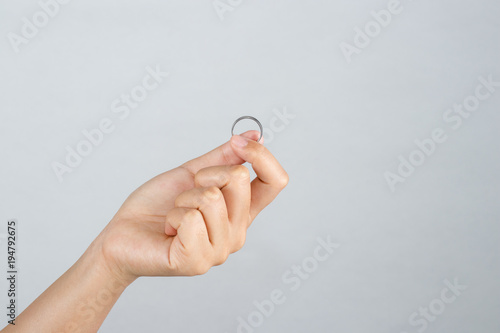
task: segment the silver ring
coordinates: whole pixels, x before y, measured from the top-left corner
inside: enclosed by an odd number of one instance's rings
[[[251,116],[243,116],[239,118],[233,123],[231,131],[231,135],[234,135],[234,129],[236,124],[240,121],[245,119],[249,119],[255,121],[258,125],[260,129],[260,136],[257,142],[260,142],[263,136],[263,128],[261,123],[255,118]]]

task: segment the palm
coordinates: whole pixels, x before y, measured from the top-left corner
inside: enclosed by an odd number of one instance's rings
[[[194,187],[194,177],[187,169],[179,167],[157,176],[144,184],[131,194],[115,216],[115,223],[122,224],[120,228],[115,228],[121,232],[110,239],[119,244],[113,244],[122,258],[118,264],[121,268],[125,267],[135,276],[146,275],[161,275],[169,265],[168,253],[181,253],[180,244],[174,237],[165,235],[165,220],[167,212],[174,207],[175,198],[181,193]],[[176,266],[176,262],[172,262],[170,266]],[[180,257],[176,254],[175,258]]]

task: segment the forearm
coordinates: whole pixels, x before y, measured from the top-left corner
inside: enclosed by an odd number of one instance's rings
[[[103,256],[98,238],[91,245],[75,264],[58,279],[25,310],[16,318],[15,325],[9,325],[1,332],[45,332],[56,333],[77,332],[81,333],[96,332],[121,294],[132,281],[126,281],[110,269]]]

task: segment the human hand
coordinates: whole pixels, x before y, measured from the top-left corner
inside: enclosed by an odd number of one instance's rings
[[[275,158],[262,144],[256,142],[259,136],[258,131],[250,131],[238,136],[233,136],[230,141],[209,152],[178,167],[155,177],[144,184],[130,195],[108,225],[96,240],[109,268],[130,283],[139,276],[152,276],[197,275],[205,273],[213,266],[222,264],[230,254],[239,250],[244,245],[247,229],[260,211],[269,204],[288,183],[288,175]],[[242,165],[245,161],[251,163],[257,177],[251,182],[248,169]],[[241,147],[241,141],[246,145]]]

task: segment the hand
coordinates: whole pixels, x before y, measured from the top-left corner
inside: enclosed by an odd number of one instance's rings
[[[222,264],[227,258],[229,254],[239,250],[244,245],[247,229],[260,211],[269,204],[288,183],[288,175],[269,151],[262,145],[256,142],[259,132],[249,131],[240,136],[233,136],[231,140],[206,154],[165,173],[159,175],[145,183],[129,196],[112,220],[96,240],[103,255],[110,268],[125,280],[132,281],[140,276],[150,276],[197,275],[205,273],[213,266]],[[248,169],[242,165],[245,161],[251,163],[257,177],[251,183]]]

